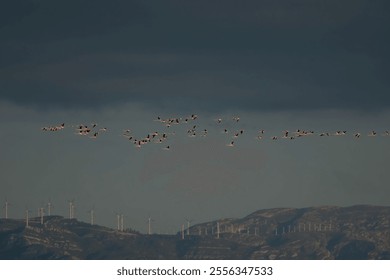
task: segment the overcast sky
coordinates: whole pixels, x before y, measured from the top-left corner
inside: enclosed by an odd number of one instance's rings
[[[53,213],[67,216],[67,200],[76,199],[76,218],[88,221],[88,209],[95,206],[97,223],[116,227],[115,212],[125,213],[125,226],[145,231],[147,217],[152,215],[156,232],[177,231],[186,218],[199,222],[228,217],[240,217],[262,208],[365,204],[389,205],[388,171],[390,137],[381,136],[390,128],[390,55],[390,5],[389,1],[337,0],[175,1],[100,1],[15,0],[0,4],[0,199],[10,201],[10,217],[22,217],[25,209],[35,210],[50,199],[54,206]],[[139,149],[120,134],[129,127],[134,137],[140,138],[153,131],[168,132],[169,152],[157,144],[149,144]],[[96,139],[76,135],[72,125],[83,124],[89,125],[94,122],[109,129]],[[158,117],[185,117],[195,113],[200,117],[196,121],[167,128],[154,120]],[[285,129],[292,131],[298,129],[313,130],[315,135],[292,140],[270,140],[273,135],[281,136]],[[220,132],[225,127],[232,131],[244,129],[244,134],[235,140],[235,147],[225,147],[233,138]],[[187,137],[187,130],[196,124],[199,132],[208,129],[207,137]],[[44,133],[40,127],[56,125],[66,122],[65,130]],[[342,137],[318,137],[321,132],[333,132],[347,129],[347,135]],[[267,130],[262,142],[255,139],[260,129]],[[352,137],[357,131],[363,134],[359,140]],[[378,137],[366,136],[373,130],[377,131]],[[232,116],[241,116],[238,123],[232,121]],[[214,120],[223,117],[223,123],[219,125]]]

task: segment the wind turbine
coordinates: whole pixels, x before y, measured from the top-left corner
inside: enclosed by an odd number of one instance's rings
[[[116,214],[117,226],[117,231],[124,231],[124,215],[122,213],[116,212],[114,211],[115,216]],[[92,209],[91,211],[93,211]]]
[[[29,226],[29,212],[31,212],[27,209],[25,210],[26,216],[26,228],[30,227]]]
[[[190,224],[193,220],[186,219],[187,223],[187,236],[191,235],[190,234]]]
[[[52,204],[50,198],[47,204],[48,211],[47,215],[48,213],[48,216],[51,216],[51,212]]]
[[[95,214],[94,211],[94,207],[91,207],[93,208],[89,211],[88,212],[90,215],[90,225],[94,225],[94,217],[95,219],[94,214]]]
[[[72,219],[76,218],[75,217],[75,204],[73,201],[71,206],[72,214]]]
[[[70,200],[68,201],[69,205],[69,219],[73,219],[74,217],[74,200]]]
[[[43,225],[43,221],[44,213],[45,209],[43,207],[39,208],[40,210],[40,221],[41,225]]]
[[[120,231],[120,220],[121,214],[117,213],[116,212],[117,222],[117,230]]]
[[[7,199],[6,197],[4,208],[5,208],[5,219],[8,219],[8,208],[10,204]]]
[[[181,239],[184,240],[184,224],[182,224],[181,227]]]
[[[148,222],[148,235],[151,235],[151,221],[155,221],[153,220],[152,219],[149,215]]]

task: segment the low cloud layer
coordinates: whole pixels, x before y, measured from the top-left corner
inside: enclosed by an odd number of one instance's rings
[[[326,109],[379,110],[387,109],[390,103],[388,75],[389,56],[387,50],[390,44],[388,37],[390,22],[388,18],[389,4],[385,1],[321,1],[315,2],[303,0],[292,3],[288,1],[224,1],[223,5],[218,1],[198,1],[194,2],[172,1],[116,1],[69,1],[62,3],[47,1],[18,1],[18,5],[7,4],[0,26],[0,88],[0,99],[23,105],[29,105],[39,108],[95,108],[127,103],[139,103],[158,108],[221,111],[232,109],[251,110],[299,110]]]

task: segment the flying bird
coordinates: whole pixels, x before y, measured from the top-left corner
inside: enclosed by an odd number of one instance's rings
[[[98,132],[95,132],[90,138],[96,139],[98,135]]]
[[[226,145],[229,147],[234,147],[234,141],[232,141],[228,144]]]
[[[338,136],[342,136],[346,135],[346,131],[335,131],[337,132],[333,135]]]
[[[134,143],[136,148],[141,148],[142,146],[141,145],[141,141],[135,141]]]

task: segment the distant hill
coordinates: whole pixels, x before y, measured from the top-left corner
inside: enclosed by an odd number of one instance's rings
[[[335,207],[331,206],[302,208],[283,208],[260,210],[240,219],[222,219],[192,226],[184,231],[184,240],[181,233],[174,235],[146,235],[133,231],[119,231],[58,216],[45,217],[42,226],[38,218],[31,219],[27,228],[24,220],[0,219],[0,259],[390,259],[390,207],[358,205],[350,207]]]

